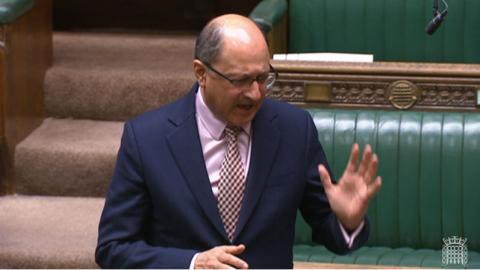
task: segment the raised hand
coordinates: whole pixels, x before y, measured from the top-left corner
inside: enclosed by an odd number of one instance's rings
[[[362,221],[367,211],[369,201],[379,189],[381,185],[381,176],[376,176],[378,165],[378,159],[377,154],[373,153],[370,145],[366,145],[364,150],[362,159],[358,166],[357,162],[359,153],[359,147],[356,142],[352,148],[350,158],[345,170],[338,183],[333,184],[326,168],[322,164],[318,167],[321,180],[330,204],[333,211],[339,220],[346,229],[352,231],[356,229]]]
[[[242,245],[232,246],[219,246],[203,252],[198,255],[195,261],[194,269],[233,269],[231,268],[240,269],[248,269],[248,264],[244,261],[235,256],[240,254],[244,252],[246,246]]]

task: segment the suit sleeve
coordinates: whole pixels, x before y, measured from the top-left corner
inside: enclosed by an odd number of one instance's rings
[[[98,244],[95,253],[96,263],[103,268],[188,268],[192,258],[198,251],[156,246],[150,245],[148,241],[148,227],[150,222],[152,209],[151,198],[145,185],[141,157],[137,149],[135,135],[131,125],[126,123],[124,130],[111,185],[109,189],[99,226]]]
[[[312,227],[312,240],[323,245],[334,253],[341,254],[345,254],[360,247],[368,240],[369,230],[369,225],[367,217],[365,217],[365,225],[354,241],[351,248],[349,248],[341,231],[338,220],[330,206],[319,176],[318,165],[323,164],[327,169],[333,182],[335,178],[329,166],[322,147],[318,139],[318,134],[310,114],[306,113],[306,158],[306,174],[307,181],[300,210],[305,220]]]

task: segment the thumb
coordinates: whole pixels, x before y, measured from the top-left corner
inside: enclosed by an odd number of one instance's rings
[[[230,254],[232,254],[236,255],[240,254],[244,252],[246,248],[245,245],[241,244],[240,245],[232,246],[234,245],[229,246],[225,246],[225,247],[224,251]]]
[[[327,170],[324,165],[320,164],[318,167],[320,178],[325,190],[328,190],[332,188],[333,186],[330,176]]]

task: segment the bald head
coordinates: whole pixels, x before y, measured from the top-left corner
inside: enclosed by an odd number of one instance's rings
[[[253,21],[246,17],[231,14],[218,17],[209,22],[197,39],[195,55],[192,66],[205,103],[212,113],[221,121],[233,126],[242,126],[252,121],[261,106],[267,91],[265,80],[258,78],[265,78],[271,70],[270,61],[270,55],[263,34]]]
[[[249,46],[268,51],[268,48],[264,37],[261,31],[253,21],[246,17],[234,14],[227,14],[215,18],[206,25],[197,38],[195,49],[195,58],[210,64],[214,63],[224,50],[224,46]]]

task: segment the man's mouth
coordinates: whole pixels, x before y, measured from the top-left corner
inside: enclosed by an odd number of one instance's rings
[[[246,111],[250,110],[255,106],[252,104],[238,104],[237,106],[238,108]]]

